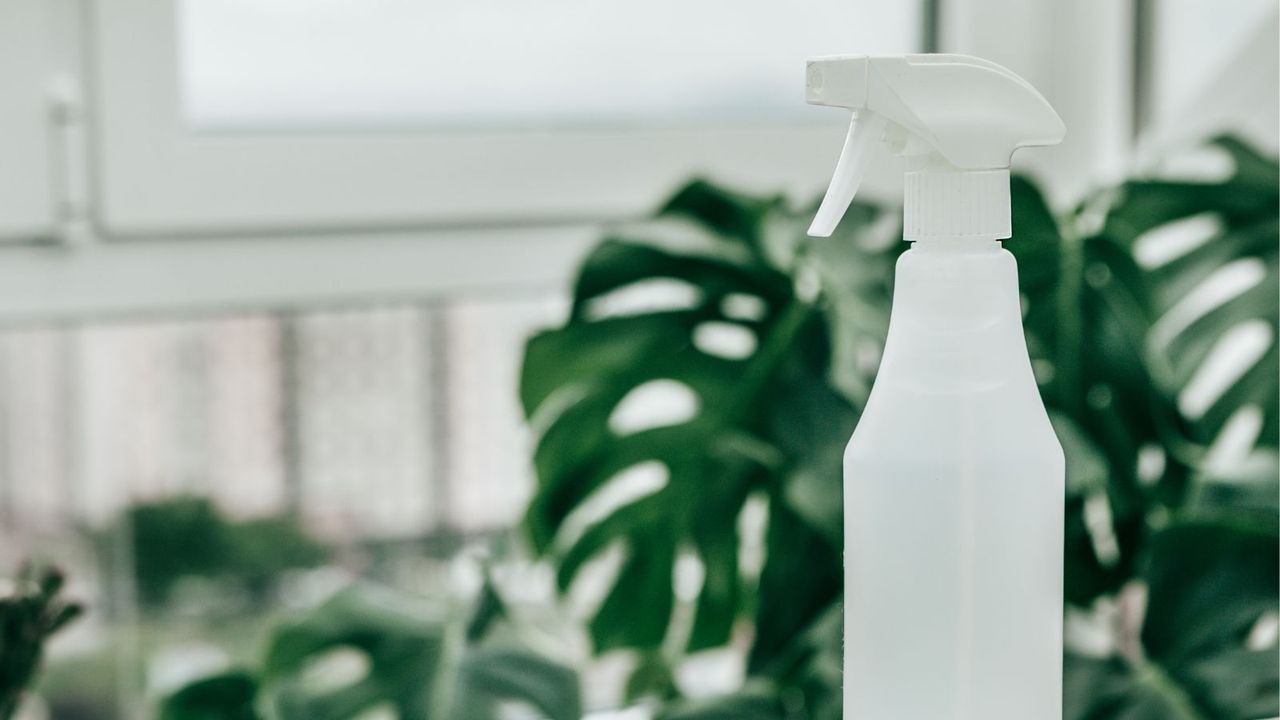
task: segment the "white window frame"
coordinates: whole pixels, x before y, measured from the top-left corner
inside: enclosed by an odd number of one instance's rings
[[[8,241],[47,237],[53,234],[55,222],[53,182],[50,165],[51,143],[46,81],[50,71],[49,36],[50,9],[46,0],[4,0],[0,5],[0,48],[4,48],[4,60],[0,64],[0,174],[0,240]]]
[[[429,227],[629,218],[649,210],[679,179],[701,174],[760,191],[786,189],[806,195],[818,192],[829,174],[844,129],[837,115],[816,113],[816,123],[610,130],[544,130],[474,132],[386,131],[375,133],[192,132],[182,116],[176,5],[172,0],[103,0],[95,5],[91,25],[99,152],[98,213],[108,235],[180,235],[311,228]]]
[[[24,128],[0,134],[0,144],[38,135],[0,165],[0,174],[19,166],[24,188],[6,197],[31,215],[20,232],[67,242],[0,246],[0,324],[98,319],[127,315],[443,298],[452,293],[535,293],[564,288],[579,257],[612,221],[645,214],[683,179],[698,174],[750,191],[788,191],[796,199],[815,197],[825,186],[844,133],[842,112],[814,110],[818,125],[767,125],[684,129],[483,133],[198,133],[187,128],[178,91],[178,34],[174,0],[5,0],[4,10],[44,29],[0,22],[0,35],[24,60],[0,64],[0,75],[18,91],[0,99],[0,113],[19,106],[7,98],[24,97]],[[1078,198],[1084,179],[1127,167],[1131,140],[1132,17],[1130,4],[1104,0],[927,0],[925,10],[941,5],[935,24],[941,50],[972,53],[998,60],[1033,81],[1066,115],[1069,139],[1063,149],[1020,154],[1062,203]],[[867,192],[897,198],[902,164],[884,156],[866,179]],[[57,123],[45,95],[61,73],[71,120]],[[84,121],[91,151],[83,153]]]

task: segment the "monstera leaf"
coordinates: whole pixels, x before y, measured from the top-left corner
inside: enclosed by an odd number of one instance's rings
[[[803,715],[826,718],[830,704],[829,651],[816,651],[811,639],[839,592],[840,504],[838,454],[870,385],[884,331],[896,246],[862,242],[887,215],[865,207],[854,210],[853,235],[824,244],[800,240],[803,219],[773,200],[745,198],[698,183],[679,194],[654,223],[608,240],[587,260],[575,289],[574,311],[565,326],[537,337],[528,345],[522,395],[526,411],[542,431],[536,459],[540,487],[526,521],[536,549],[560,559],[560,584],[567,587],[586,560],[617,544],[627,557],[591,627],[598,647],[656,648],[667,639],[676,555],[691,549],[707,568],[688,648],[720,642],[745,596],[737,586],[735,517],[748,496],[759,492],[770,500],[765,563],[755,598],[756,634],[747,669],[804,699]],[[1016,177],[1012,185],[1014,238],[1006,245],[1018,259],[1028,341],[1038,382],[1068,458],[1066,599],[1084,608],[1129,586],[1148,587],[1152,601],[1142,635],[1127,642],[1141,657],[1069,658],[1069,688],[1088,718],[1123,717],[1149,706],[1196,717],[1226,717],[1269,702],[1266,688],[1277,673],[1240,647],[1240,622],[1257,622],[1257,598],[1276,598],[1261,564],[1218,576],[1207,559],[1178,564],[1181,553],[1263,544],[1258,531],[1192,513],[1205,497],[1228,498],[1233,512],[1266,517],[1255,503],[1275,493],[1252,484],[1216,482],[1205,458],[1234,425],[1234,448],[1276,446],[1277,165],[1225,138],[1214,145],[1231,157],[1235,171],[1216,183],[1139,179],[1099,194],[1068,215],[1054,216],[1032,183]],[[664,425],[631,430],[610,425],[620,407],[655,380],[684,387],[697,410]],[[665,479],[583,523],[574,523],[626,470],[648,461],[662,465]],[[619,297],[659,278],[679,286],[681,302],[636,311]],[[751,332],[750,350],[728,357],[702,346],[700,334],[722,324]],[[1216,601],[1176,610],[1204,587],[1228,586],[1244,577],[1260,585],[1232,590],[1245,609]],[[754,693],[689,709],[709,716],[771,707]],[[1252,353],[1234,374],[1221,372],[1223,349],[1243,346]],[[1232,697],[1226,671],[1240,671],[1251,689]],[[730,311],[745,297],[759,309],[747,317]],[[1216,639],[1184,647],[1197,627]]]
[[[287,718],[314,718],[318,720],[347,719],[378,705],[391,705],[401,717],[426,718],[432,717],[435,678],[445,652],[445,624],[438,609],[417,606],[377,587],[357,585],[340,592],[314,611],[276,628],[263,668],[264,683],[280,715]],[[358,679],[332,687],[313,681],[308,669],[319,659],[335,651],[356,652],[369,668]]]
[[[165,700],[159,714],[160,720],[258,720],[260,716],[255,706],[255,702],[259,687],[257,678],[248,671],[231,671],[194,682],[184,687]]]
[[[385,707],[404,720],[492,720],[504,716],[503,707],[511,704],[533,709],[544,720],[579,720],[582,714],[578,676],[569,668],[539,655],[491,629],[502,620],[503,604],[489,586],[467,624],[450,618],[440,607],[412,600],[375,586],[361,584],[346,588],[316,608],[279,626],[272,636],[263,666],[259,671],[239,670],[197,681],[166,699],[160,711],[161,720],[350,720]]]
[[[527,345],[520,392],[525,411],[541,431],[534,460],[539,484],[525,521],[535,549],[558,558],[560,587],[567,588],[586,562],[616,544],[624,551],[623,565],[590,625],[596,648],[656,648],[664,643],[674,603],[673,574],[678,555],[693,552],[705,569],[687,645],[691,651],[725,643],[735,620],[746,607],[739,559],[738,518],[748,498],[756,494],[769,499],[768,558],[760,580],[756,666],[761,666],[840,592],[840,457],[856,416],[854,407],[830,382],[832,347],[819,274],[806,277],[803,267],[815,250],[806,244],[798,216],[776,199],[749,199],[696,182],[673,198],[652,223],[616,232],[587,258],[576,281],[571,316],[562,327],[535,336]],[[657,466],[662,480],[579,529],[573,525],[584,509],[625,482],[629,469]],[[628,409],[657,387],[667,388],[666,407],[682,402],[686,412],[639,428],[618,423]],[[636,307],[634,297],[661,288],[648,305]],[[874,210],[859,207],[849,225],[859,227],[857,213],[873,218]]]
[[[1005,244],[1018,260],[1020,287],[1024,299],[1026,335],[1041,391],[1067,456],[1066,598],[1084,606],[1103,593],[1114,591],[1132,576],[1145,521],[1145,501],[1138,476],[1138,456],[1145,444],[1158,442],[1173,410],[1149,377],[1144,345],[1149,303],[1141,271],[1123,247],[1105,237],[1081,237],[1068,217],[1061,222],[1052,215],[1036,187],[1026,180],[1015,176],[1012,187],[1014,238]],[[1086,523],[1086,505],[1096,508],[1100,502],[1110,510],[1106,541],[1099,544],[1097,523]]]
[[[1231,157],[1235,171],[1222,182],[1135,180],[1103,193],[1058,223],[1031,184],[1015,179],[1013,189],[1015,238],[1007,245],[1017,257],[1026,309],[1027,335],[1041,387],[1068,455],[1067,600],[1083,606],[1117,589],[1137,573],[1151,512],[1177,509],[1207,450],[1229,420],[1251,410],[1257,414],[1256,439],[1262,446],[1276,446],[1277,343],[1277,219],[1280,178],[1275,161],[1262,158],[1234,140],[1222,139],[1214,144]],[[1253,358],[1235,376],[1221,372],[1222,355],[1241,345],[1241,328],[1252,329]],[[1203,392],[1214,375],[1229,381],[1212,396]],[[1141,477],[1145,454],[1156,456],[1154,476]]]
[[[1280,466],[1273,451],[1256,456],[1251,472],[1230,478],[1204,477],[1193,486],[1192,497],[1173,522],[1153,534],[1141,578],[1147,592],[1146,612],[1137,637],[1121,639],[1122,652],[1099,658],[1069,652],[1066,664],[1066,719],[1119,718],[1126,720],[1252,720],[1280,716],[1280,655],[1276,644],[1277,598],[1280,594],[1280,533],[1276,532]]]
[[[1156,377],[1167,392],[1177,397],[1192,440],[1206,445],[1214,440],[1233,416],[1244,407],[1254,407],[1262,416],[1257,434],[1260,444],[1276,447],[1280,428],[1276,399],[1278,366],[1276,327],[1280,317],[1277,255],[1280,251],[1280,166],[1232,138],[1220,138],[1211,145],[1229,158],[1233,173],[1221,182],[1175,182],[1156,179],[1132,181],[1124,185],[1100,235],[1126,248],[1135,256],[1154,255],[1145,265],[1153,322],[1148,344]],[[1251,328],[1257,331],[1253,358],[1214,395],[1196,396],[1196,386],[1215,373],[1207,365],[1223,357],[1232,341],[1240,342],[1242,329]],[[1155,240],[1164,233],[1174,252],[1142,253],[1141,242]]]

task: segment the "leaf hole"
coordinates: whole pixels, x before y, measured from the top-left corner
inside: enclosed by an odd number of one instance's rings
[[[682,424],[696,417],[700,408],[700,400],[697,394],[686,384],[670,379],[659,379],[646,382],[630,390],[615,407],[608,420],[608,428],[620,437],[655,428]]]
[[[853,350],[853,367],[860,373],[864,375],[873,375],[877,370],[883,355],[883,348],[880,342],[867,338],[859,338]]]
[[[301,672],[300,679],[303,684],[318,691],[332,690],[352,685],[366,678],[371,670],[371,662],[367,654],[361,649],[351,646],[341,646],[326,651],[308,659]]]
[[[1100,564],[1105,567],[1114,567],[1120,559],[1120,549],[1113,525],[1113,518],[1106,492],[1094,492],[1087,495],[1083,508],[1084,521],[1089,534],[1094,552]]]
[[[1250,257],[1231,262],[1217,269],[1178,301],[1156,322],[1151,331],[1152,344],[1158,348],[1163,348],[1200,318],[1222,305],[1245,293],[1264,280],[1267,272],[1266,264],[1258,258]]]
[[[657,312],[690,309],[698,306],[702,300],[702,292],[691,283],[673,278],[653,278],[635,282],[616,289],[588,301],[584,309],[586,319],[593,321],[609,318],[631,316]]]
[[[546,716],[530,701],[522,700],[502,700],[495,705],[493,712],[494,720],[545,720]]]
[[[686,547],[681,549],[677,556],[673,572],[673,591],[677,601],[684,603],[691,603],[697,600],[705,580],[706,570],[702,560],[694,550]]]
[[[1243,377],[1246,372],[1258,362],[1272,345],[1274,339],[1274,331],[1266,321],[1258,319],[1241,323],[1229,329],[1222,335],[1179,395],[1178,402],[1179,409],[1193,421],[1202,417],[1224,393]]]
[[[1033,375],[1039,385],[1044,385],[1052,382],[1056,375],[1056,367],[1053,362],[1048,360],[1038,358],[1032,360]]]
[[[670,472],[666,464],[656,460],[649,460],[626,468],[612,476],[600,487],[586,497],[566,518],[556,543],[567,548],[579,539],[586,529],[604,520],[625,506],[662,490],[668,484]]]
[[[738,557],[739,573],[748,584],[754,584],[759,578],[767,556],[766,535],[768,524],[769,500],[763,492],[757,492],[748,496],[741,509],[737,521],[737,529],[739,541]]]
[[[1154,443],[1146,443],[1139,449],[1136,462],[1136,475],[1140,484],[1147,487],[1153,486],[1158,482],[1165,472],[1167,461],[1166,453],[1162,447]]]
[[[1134,241],[1134,253],[1135,259],[1141,267],[1148,269],[1158,268],[1183,256],[1200,247],[1224,231],[1224,224],[1218,213],[1206,212],[1160,225],[1139,235]]]
[[[763,299],[755,295],[734,292],[726,294],[721,301],[721,312],[728,319],[746,322],[756,322],[764,319],[767,311],[767,305]]]
[[[1250,404],[1237,409],[1224,423],[1222,428],[1214,439],[1203,461],[1203,466],[1208,477],[1215,478],[1220,481],[1231,476],[1250,465],[1250,456],[1255,447],[1265,422],[1265,414],[1262,408],[1257,405]]]
[[[1260,616],[1251,628],[1245,639],[1245,646],[1247,650],[1260,651],[1275,647],[1280,644],[1280,615],[1275,611],[1269,611]]]
[[[710,321],[699,324],[693,331],[693,341],[698,350],[708,355],[734,360],[749,358],[757,348],[756,334],[744,326],[728,322]]]
[[[351,720],[401,720],[401,715],[395,705],[390,701],[384,701],[354,716]]]
[[[589,617],[598,612],[620,572],[628,551],[626,541],[619,539],[610,544],[602,551],[584,563],[576,574],[566,594],[566,600],[572,616],[582,618]]]

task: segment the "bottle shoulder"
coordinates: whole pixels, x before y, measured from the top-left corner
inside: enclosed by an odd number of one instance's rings
[[[929,462],[945,461],[959,457],[997,459],[1014,456],[1060,466],[1063,462],[1063,451],[1038,392],[1019,390],[979,394],[951,395],[890,393],[879,387],[880,393],[875,390],[846,448],[845,459],[892,457]]]

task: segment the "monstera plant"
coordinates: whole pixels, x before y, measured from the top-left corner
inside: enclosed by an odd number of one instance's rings
[[[509,629],[505,605],[489,584],[469,617],[459,617],[443,604],[408,598],[372,584],[355,584],[336,593],[323,604],[276,627],[260,667],[233,669],[188,685],[163,701],[160,720],[345,720],[381,710],[404,720],[489,720],[503,704],[524,707],[549,720],[575,720],[582,715],[578,677],[572,669],[529,650]]]
[[[841,452],[868,394],[887,320],[893,261],[902,249],[893,210],[856,204],[836,237],[815,241],[802,232],[810,212],[775,197],[750,197],[697,181],[677,193],[650,222],[618,228],[583,262],[567,322],[528,341],[519,396],[538,437],[534,462],[539,483],[524,523],[534,551],[556,563],[560,588],[568,590],[591,560],[614,553],[622,559],[588,625],[597,652],[630,649],[641,658],[629,691],[668,699],[661,714],[684,718],[824,718],[840,716]],[[1014,180],[1014,239],[1006,245],[1019,260],[1028,341],[1041,390],[1068,455],[1066,600],[1072,629],[1104,626],[1091,643],[1068,642],[1065,710],[1070,719],[1260,718],[1280,715],[1276,644],[1277,570],[1277,264],[1280,179],[1277,163],[1226,137],[1211,146],[1232,160],[1232,175],[1212,182],[1141,178],[1097,194],[1063,217],[1052,214],[1031,182]],[[749,627],[746,689],[730,697],[682,702],[669,670],[691,653],[727,644]],[[766,507],[760,568],[744,566],[744,507]],[[697,590],[681,597],[672,578],[693,558],[702,571]],[[645,424],[623,421],[646,403],[681,410]]]
[[[553,564],[562,591],[588,575],[609,580],[586,622],[594,652],[635,655],[626,697],[664,720],[816,720],[841,717],[841,455],[870,390],[887,324],[894,261],[902,247],[896,209],[855,204],[837,236],[819,241],[804,236],[811,209],[695,182],[680,190],[651,221],[616,229],[584,260],[566,322],[528,341],[519,396],[535,433],[537,486],[522,527],[535,554]],[[1279,166],[1232,139],[1212,145],[1232,160],[1233,173],[1221,181],[1134,180],[1095,195],[1068,214],[1055,217],[1030,181],[1013,181],[1014,253],[1019,261],[1028,341],[1040,388],[1068,457],[1065,704],[1067,720],[1239,720],[1280,716],[1276,635],[1279,594],[1277,339]],[[164,720],[356,717],[380,707],[405,720],[495,717],[513,703],[536,717],[569,720],[584,710],[577,668],[530,651],[495,586],[487,585],[468,623],[428,606],[357,585],[276,630],[261,666],[191,684],[165,701]],[[698,651],[745,645],[746,682],[729,696],[683,698],[676,668]],[[324,670],[335,652],[361,659],[359,670],[336,682]]]

